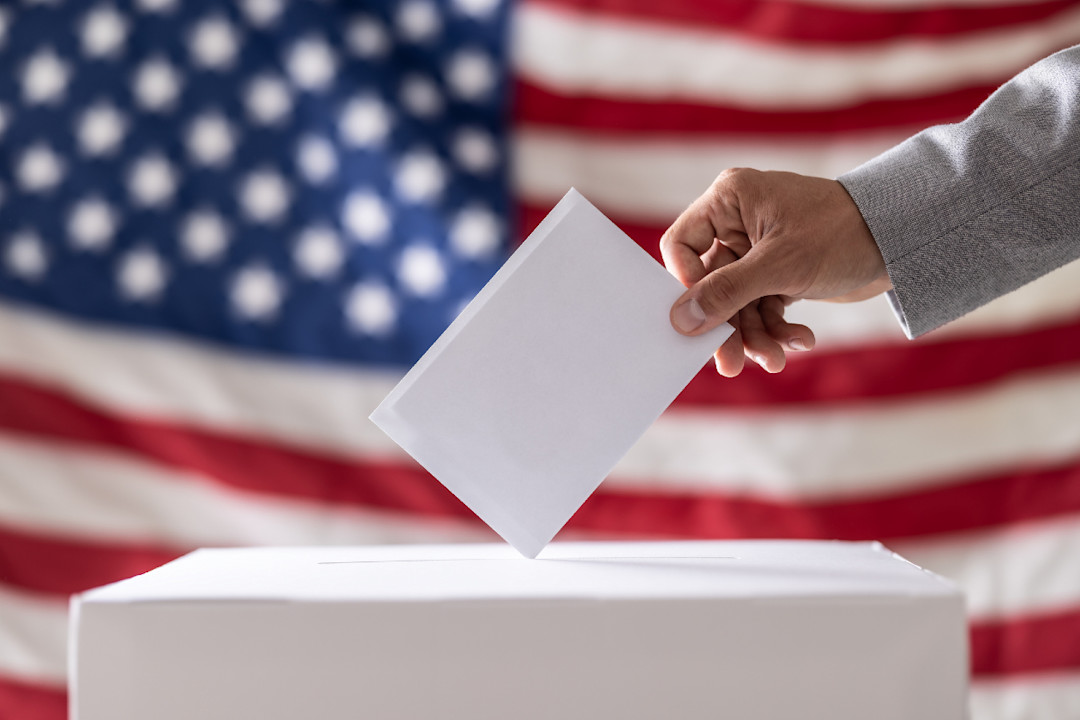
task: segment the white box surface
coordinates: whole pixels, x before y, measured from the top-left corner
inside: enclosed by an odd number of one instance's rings
[[[525,560],[506,545],[202,550],[141,576],[86,593],[73,600],[72,707],[74,720],[400,719],[523,720],[557,719],[960,720],[965,716],[967,659],[963,601],[956,587],[871,543],[745,541],[652,543],[554,543],[536,560]]]

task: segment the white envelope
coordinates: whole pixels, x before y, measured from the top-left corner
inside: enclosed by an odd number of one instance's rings
[[[576,191],[572,188],[370,416],[373,421],[522,555],[534,558],[733,331],[727,324],[694,339],[680,335],[669,324],[669,308],[685,289],[677,280]]]

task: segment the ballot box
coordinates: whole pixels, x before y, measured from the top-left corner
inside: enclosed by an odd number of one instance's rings
[[[85,593],[72,599],[71,700],[74,720],[400,720],[553,720],[558,719],[671,720],[961,720],[966,714],[967,647],[962,596],[955,586],[872,543],[767,541],[636,543],[553,543],[532,561],[505,545],[220,549],[200,550],[143,575]]]

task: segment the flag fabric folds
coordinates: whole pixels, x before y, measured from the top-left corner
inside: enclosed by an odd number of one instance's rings
[[[652,253],[666,225],[726,167],[745,166],[836,176],[925,126],[962,119],[996,86],[1037,59],[1080,41],[1080,4],[1072,0],[740,0],[720,2],[634,0],[413,0],[357,3],[340,0],[43,0],[0,7],[0,306],[0,718],[59,720],[65,716],[67,596],[145,570],[199,546],[491,540],[485,527],[366,420],[371,410],[560,196],[574,185]],[[1069,266],[917,342],[906,341],[882,299],[849,306],[801,303],[791,312],[816,330],[820,346],[774,377],[753,369],[731,381],[705,368],[566,527],[565,538],[874,538],[962,585],[970,608],[974,720],[1067,720],[1080,714],[1080,266]]]

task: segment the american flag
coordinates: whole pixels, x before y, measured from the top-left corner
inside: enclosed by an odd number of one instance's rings
[[[55,720],[65,717],[66,600],[71,593],[147,570],[196,547],[492,539],[484,527],[366,420],[370,411],[566,189],[575,185],[651,252],[668,223],[726,167],[746,165],[834,177],[925,126],[963,118],[1000,82],[1039,58],[1080,41],[1080,3],[1073,0],[518,0],[293,0],[27,0],[0,4],[0,455],[0,719]],[[915,343],[904,340],[884,301],[792,308],[819,336],[819,347],[776,377],[751,370],[731,381],[705,369],[608,478],[562,534],[569,538],[712,538],[751,537],[876,539],[964,586],[970,607],[974,720],[1076,720],[1080,709],[1080,266],[1069,266]]]

